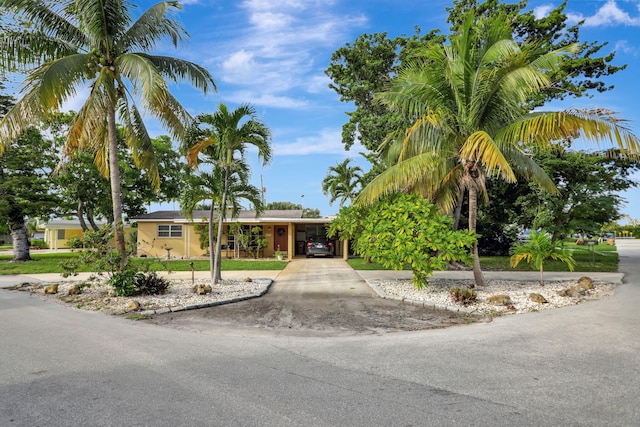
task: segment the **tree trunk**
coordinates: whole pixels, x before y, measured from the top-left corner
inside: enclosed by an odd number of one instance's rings
[[[478,192],[477,184],[474,179],[470,176],[468,189],[469,191],[469,230],[476,234],[477,212],[478,208],[477,204]],[[479,257],[477,241],[473,245],[471,250],[473,258],[473,273],[476,286],[485,286],[484,277],[481,268]]]
[[[455,231],[459,229],[459,225],[464,197],[464,190],[463,188],[460,192],[459,198],[453,213],[453,230]]]
[[[87,231],[88,228],[84,219],[84,203],[81,201],[79,201],[77,211],[77,216],[81,227],[83,232]]]
[[[213,229],[213,218],[214,208],[215,204],[213,199],[212,199],[209,213],[208,226],[209,249],[209,253],[211,277],[212,284],[215,284],[215,251]]]
[[[118,156],[117,133],[115,119],[115,110],[113,105],[110,105],[107,112],[108,133],[109,169],[114,220],[113,222],[116,244],[116,248],[120,257],[120,270],[124,269],[127,261],[127,256],[124,235],[122,199],[121,198],[121,181],[118,160]]]
[[[230,166],[226,166],[225,168],[224,187],[220,205],[217,235],[214,267],[212,273],[212,278],[213,284],[217,284],[222,281],[221,274],[221,247],[223,223],[224,218],[226,214],[226,201],[229,184],[230,172]]]
[[[87,219],[91,226],[93,230],[94,231],[98,231],[100,228],[96,223],[95,221],[93,208],[89,208],[88,210],[87,208]]]
[[[13,261],[26,261],[31,260],[29,248],[30,246],[26,225],[23,219],[22,221],[12,221],[9,225],[11,232],[13,243]]]

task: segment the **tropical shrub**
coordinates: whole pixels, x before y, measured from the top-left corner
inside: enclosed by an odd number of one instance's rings
[[[475,234],[468,231],[453,231],[451,218],[440,213],[438,208],[417,195],[401,193],[380,200],[368,212],[367,216],[362,219],[362,229],[355,242],[354,248],[356,252],[388,268],[399,270],[408,265],[413,273],[413,283],[419,289],[428,284],[427,278],[436,270],[444,270],[449,262],[458,262],[471,263],[469,248],[476,242]]]
[[[571,255],[565,250],[555,244],[547,233],[541,231],[539,232],[531,232],[529,240],[521,243],[514,246],[510,260],[511,267],[515,267],[522,261],[527,262],[540,272],[540,284],[544,285],[543,273],[545,260],[550,259],[561,261],[567,265],[572,272],[575,265],[575,261]]]

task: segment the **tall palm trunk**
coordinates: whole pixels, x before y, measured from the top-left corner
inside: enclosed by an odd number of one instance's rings
[[[13,261],[26,261],[31,260],[29,246],[30,246],[27,228],[24,219],[20,221],[12,221],[9,225],[13,242]]]
[[[221,247],[223,223],[224,218],[226,214],[226,202],[229,184],[230,172],[231,167],[227,165],[225,168],[224,187],[221,200],[218,225],[215,256],[212,277],[213,284],[217,284],[222,281],[221,274]]]
[[[215,256],[217,245],[215,247],[214,244],[213,217],[215,202],[212,198],[210,209],[208,223],[209,252],[210,266],[215,266]],[[216,284],[214,275],[215,267],[211,269],[211,278],[212,284]]]
[[[478,184],[474,175],[474,171],[477,175],[477,170],[468,171],[467,182],[469,197],[469,220],[468,229],[476,234],[477,215],[478,207],[477,203],[478,195]],[[478,250],[478,244],[476,241],[473,245],[471,250],[473,259],[473,273],[476,286],[485,286],[484,277],[481,268]]]
[[[121,194],[121,183],[118,159],[117,135],[115,117],[115,110],[113,106],[109,106],[107,114],[109,163],[109,169],[114,222],[113,222],[116,244],[116,248],[120,256],[120,270],[124,269],[127,261],[127,256],[124,237],[123,212]]]

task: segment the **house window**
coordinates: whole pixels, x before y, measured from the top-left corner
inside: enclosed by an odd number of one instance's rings
[[[162,225],[158,225],[158,237],[163,238],[167,238],[171,237],[176,238],[182,238],[182,225],[166,224]]]
[[[58,229],[57,232],[57,240],[64,240],[66,237],[65,229]]]

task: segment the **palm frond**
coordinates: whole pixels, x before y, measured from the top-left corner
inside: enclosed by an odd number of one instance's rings
[[[181,10],[181,5],[175,1],[164,1],[155,4],[145,11],[123,34],[119,41],[118,46],[123,52],[132,52],[136,50],[148,51],[156,47],[157,43],[165,37],[169,38],[174,46],[178,46],[180,42],[189,36],[180,22],[169,18],[170,12]]]
[[[175,82],[187,81],[196,88],[201,90],[205,95],[212,91],[217,91],[217,87],[211,74],[203,67],[194,63],[176,58],[162,56],[150,55],[143,53],[136,54],[145,58],[154,64],[160,75]]]

